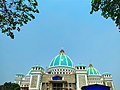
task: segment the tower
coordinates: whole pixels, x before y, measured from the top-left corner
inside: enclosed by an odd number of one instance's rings
[[[97,69],[92,66],[94,65],[90,64],[87,70],[87,78],[88,82],[87,80],[88,84],[88,85],[97,84],[103,85],[103,79],[101,75]]]
[[[20,85],[23,77],[25,76],[22,74],[16,74],[15,83],[19,84]]]
[[[81,89],[82,87],[87,85],[87,71],[86,66],[82,64],[79,64],[75,66],[76,70],[76,90],[83,90]]]
[[[41,90],[42,84],[42,75],[44,72],[44,70],[41,66],[37,65],[35,66],[33,66],[31,70],[30,82],[29,89],[30,90]]]
[[[114,86],[112,78],[112,75],[110,73],[107,72],[103,73],[102,77],[103,75],[103,82],[105,86],[109,86],[110,88],[110,90],[114,90]]]

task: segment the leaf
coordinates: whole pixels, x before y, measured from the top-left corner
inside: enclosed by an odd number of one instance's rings
[[[20,32],[20,28],[18,26],[17,28],[18,32]]]
[[[11,33],[9,34],[12,39],[14,39],[14,35],[13,32],[9,32]]]
[[[29,16],[33,19],[34,19],[36,18],[32,15],[34,14],[29,14]]]
[[[39,10],[37,8],[36,13],[39,13]]]

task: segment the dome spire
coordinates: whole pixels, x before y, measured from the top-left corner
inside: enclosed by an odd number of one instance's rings
[[[62,50],[61,48],[60,54],[63,54],[64,52],[63,48]]]
[[[91,65],[90,63],[89,67],[93,67],[92,63]]]

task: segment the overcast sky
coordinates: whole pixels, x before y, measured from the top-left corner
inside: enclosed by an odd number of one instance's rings
[[[60,50],[64,49],[65,53],[71,58],[75,65],[79,63],[82,63],[88,66],[91,62],[95,68],[99,70],[101,74],[105,72],[109,72],[112,74],[116,90],[119,90],[120,82],[120,69],[119,71],[120,65],[120,34],[114,23],[114,22],[109,19],[107,20],[102,17],[101,17],[100,13],[95,13],[92,15],[89,14],[91,8],[90,5],[90,1],[88,0],[38,0],[39,2],[39,7],[40,13],[35,15],[36,19],[30,22],[22,28],[21,32],[19,32],[15,31],[15,39],[13,40],[3,34],[0,34],[0,84],[2,84],[7,81],[14,81],[16,73],[20,73],[27,74],[33,65],[39,64],[45,68],[49,66],[50,61],[57,55],[58,55]]]

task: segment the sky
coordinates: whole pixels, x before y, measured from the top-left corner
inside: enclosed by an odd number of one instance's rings
[[[0,33],[0,84],[11,81],[12,83],[15,79],[15,74],[20,73],[27,74],[31,67],[37,64],[39,64],[46,69],[55,56],[58,55],[60,50],[64,49],[65,53],[71,58],[75,65],[79,63],[82,63],[88,66],[91,62],[95,68],[100,71],[101,74],[105,72],[109,72],[112,74],[114,83],[116,90],[119,90],[120,86],[120,69],[119,71],[120,65],[119,67],[120,61],[120,33],[119,33],[117,28],[112,20],[103,18],[100,14],[100,12],[97,12],[91,15],[90,12],[91,8],[90,4],[90,0],[38,0],[39,4],[38,9],[39,7],[40,12],[39,14],[35,14],[36,18],[37,19],[33,20],[26,25],[23,26],[20,32],[14,31],[15,35],[15,39],[13,40],[8,37],[4,34]]]

